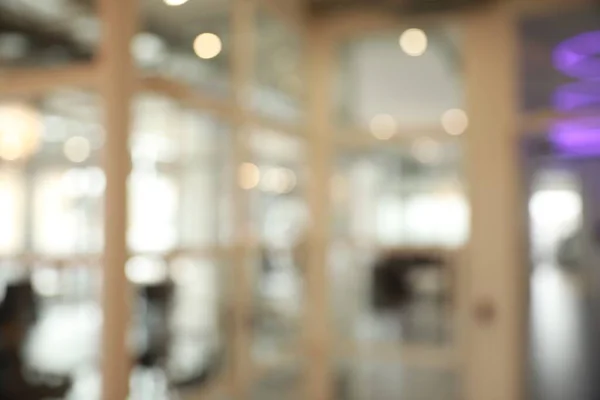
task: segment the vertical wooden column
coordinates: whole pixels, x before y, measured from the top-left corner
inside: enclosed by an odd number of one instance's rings
[[[333,139],[331,133],[330,120],[334,114],[333,109],[333,76],[334,50],[333,42],[322,21],[314,20],[309,22],[306,53],[308,89],[307,124],[309,175],[307,192],[311,221],[308,239],[308,262],[306,266],[306,309],[305,330],[307,369],[306,394],[301,398],[315,400],[334,400],[332,366],[332,327],[330,315],[329,286],[329,277],[327,263],[331,224],[330,193],[330,183],[333,159]]]
[[[472,213],[471,239],[466,254],[468,283],[466,320],[466,400],[517,400],[522,398],[523,361],[525,309],[525,227],[526,222],[520,201],[519,152],[517,117],[518,98],[517,87],[517,33],[512,14],[500,8],[491,8],[467,18],[465,42],[465,70],[468,112],[470,119],[470,127],[466,136],[467,160],[467,173]]]
[[[252,362],[251,357],[252,335],[251,327],[253,307],[251,261],[254,247],[252,234],[250,207],[250,192],[240,187],[240,168],[243,163],[250,161],[251,155],[248,148],[249,126],[250,117],[249,112],[251,97],[251,87],[254,73],[256,24],[256,0],[232,0],[232,80],[235,112],[234,117],[234,140],[233,147],[234,179],[234,251],[232,255],[233,303],[233,335],[231,369],[232,384],[231,389],[233,398],[242,400],[250,397],[252,373]]]
[[[133,61],[130,52],[130,42],[135,30],[137,0],[100,0],[99,4],[103,26],[103,39],[100,56],[101,78],[100,88],[104,102],[106,138],[104,150],[104,169],[106,176],[104,231],[105,248],[102,293],[103,320],[102,351],[102,400],[126,400],[129,392],[130,361],[126,340],[129,323],[130,312],[129,301],[129,287],[125,274],[125,266],[128,256],[126,237],[127,223],[127,180],[130,169],[130,159],[128,145],[130,126],[130,106],[134,88],[135,78]]]

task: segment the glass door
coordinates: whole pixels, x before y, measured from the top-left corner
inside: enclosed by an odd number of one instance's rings
[[[460,75],[461,35],[457,26],[445,25],[430,29],[417,29],[410,26],[351,39],[341,43],[338,52],[340,67],[337,102],[335,171],[331,181],[332,221],[329,268],[335,337],[336,389],[340,400],[441,398],[462,399],[460,336],[458,317],[461,304],[461,266],[459,255],[469,236],[469,210],[462,173],[462,135],[468,127],[468,117],[462,109],[462,83]]]

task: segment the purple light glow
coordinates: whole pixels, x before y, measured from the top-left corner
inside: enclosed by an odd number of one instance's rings
[[[584,79],[600,79],[600,31],[593,31],[584,33],[569,39],[563,42],[556,47],[553,53],[553,59],[555,68],[567,75],[575,78]]]
[[[600,138],[599,131],[589,131],[587,132],[582,131],[578,132],[571,132],[567,135],[559,135],[553,136],[553,142],[558,145],[564,148],[573,148],[586,147],[592,145],[600,145]],[[599,146],[596,151],[600,150]]]
[[[600,118],[583,118],[577,120],[561,122],[556,123],[551,129],[550,140],[560,152],[572,155],[586,155],[588,156],[600,154]]]
[[[551,129],[551,133],[558,135],[568,134],[574,132],[586,132],[590,133],[595,132],[600,132],[600,117],[587,117],[585,118],[579,118],[575,120],[572,120],[555,122]]]
[[[560,111],[567,112],[600,106],[600,81],[581,81],[564,85],[555,91],[553,101],[555,108]]]
[[[563,85],[554,92],[554,105],[559,111],[568,112],[587,110],[600,106],[600,31],[593,31],[578,35],[563,42],[556,47],[553,53],[553,59],[555,68],[568,76],[576,78],[581,81]],[[564,155],[575,157],[596,156],[600,155],[600,117],[584,118],[556,123],[552,128],[550,134],[550,140],[558,151]]]

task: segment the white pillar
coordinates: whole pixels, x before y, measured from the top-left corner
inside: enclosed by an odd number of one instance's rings
[[[129,297],[130,289],[125,274],[125,266],[128,256],[126,239],[127,221],[127,179],[130,169],[130,157],[128,147],[128,140],[130,128],[130,105],[134,91],[135,77],[133,61],[130,52],[130,41],[135,32],[137,0],[101,0],[99,5],[103,24],[103,39],[100,56],[101,80],[100,90],[103,96],[103,106],[105,117],[106,139],[104,150],[104,167],[106,178],[104,229],[104,238],[105,242],[102,298],[103,316],[102,355],[102,399],[107,400],[124,400],[128,398],[130,367],[129,350],[126,344],[130,316]]]
[[[470,118],[470,126],[465,138],[467,147],[467,173],[472,213],[471,239],[467,251],[466,275],[468,279],[467,306],[464,322],[466,357],[466,400],[518,400],[523,396],[526,290],[527,281],[525,228],[526,224],[525,211],[521,203],[519,175],[519,139],[517,121],[517,35],[512,15],[499,8],[489,8],[467,18],[465,42],[465,71],[468,113]]]

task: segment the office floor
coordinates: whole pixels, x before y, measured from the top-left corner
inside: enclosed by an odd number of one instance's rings
[[[529,358],[530,377],[529,400],[593,400],[600,399],[600,383],[597,379],[600,369],[600,315],[590,299],[589,290],[586,286],[586,281],[575,273],[548,266],[539,266],[534,270],[531,281],[530,349]]]

